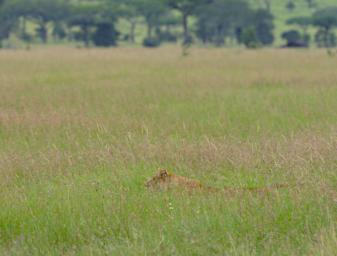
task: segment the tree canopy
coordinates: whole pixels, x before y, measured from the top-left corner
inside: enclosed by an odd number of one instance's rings
[[[252,0],[0,0],[0,42],[5,40],[12,34],[25,41],[40,43],[47,43],[52,39],[82,42],[84,46],[88,47],[92,45],[101,46],[113,46],[126,41],[133,44],[140,42],[137,28],[144,27],[142,35],[143,46],[157,46],[164,42],[180,42],[187,45],[193,42],[220,46],[224,46],[228,44],[243,45],[247,47],[260,47],[273,44],[275,36],[274,25],[274,17],[271,11],[271,0],[256,1],[263,5],[252,5]],[[307,30],[310,26],[316,29],[315,36],[317,45],[333,45],[335,29],[337,25],[337,6],[316,10],[312,16],[295,16],[285,22],[292,27],[290,31],[282,31],[283,39],[299,37],[309,46],[310,34],[313,29]],[[309,8],[316,6],[314,1],[307,1]],[[119,21],[124,21],[122,30]],[[293,0],[286,3],[293,3]]]

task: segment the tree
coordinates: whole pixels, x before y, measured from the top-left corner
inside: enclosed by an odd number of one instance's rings
[[[135,43],[135,33],[137,24],[141,15],[139,11],[139,5],[140,1],[138,0],[113,0],[112,4],[117,4],[117,7],[115,6],[120,17],[124,18],[130,25],[130,29],[128,37],[130,43]]]
[[[21,4],[23,8],[23,12],[22,15],[26,18],[30,19],[37,23],[38,27],[36,31],[38,35],[41,39],[44,44],[48,41],[48,22],[59,22],[69,16],[69,6],[67,0],[52,0],[54,1],[46,0],[26,0]]]
[[[20,2],[16,0],[10,1],[2,1],[0,0],[0,30],[0,49],[2,45],[2,41],[6,39],[10,36],[11,31],[14,29],[20,15],[22,11],[21,7],[23,7],[18,4]]]
[[[300,32],[296,30],[290,30],[283,33],[282,34],[282,38],[286,40],[287,41],[286,46],[287,47],[307,47],[308,45],[306,41],[305,43],[305,39],[304,41]]]
[[[178,38],[177,35],[172,32],[172,28],[176,27],[176,26],[180,25],[180,21],[176,15],[172,12],[166,12],[164,16],[163,14],[159,19],[159,25],[156,29],[156,37],[162,42],[176,42]]]
[[[196,11],[200,6],[209,4],[213,1],[211,0],[166,0],[169,6],[177,10],[181,13],[182,17],[183,37],[183,44],[189,44],[191,40],[190,31],[189,33],[188,19],[191,15],[195,14]]]
[[[317,4],[316,1],[317,0],[305,0],[308,6],[308,8],[315,8]]]
[[[272,0],[258,0],[260,3],[260,8],[267,10],[269,12],[271,12],[271,8]]]
[[[273,21],[274,19],[273,15],[268,11],[263,9],[260,9],[256,11],[255,12],[252,19],[252,25],[253,23],[256,29],[256,35],[259,41],[262,45],[269,45],[273,43],[274,39],[273,31],[274,27]]]
[[[96,30],[93,35],[93,41],[96,46],[104,47],[115,46],[119,34],[114,25],[112,22],[106,22],[100,22],[96,24],[97,29]]]
[[[226,37],[235,38],[237,29],[241,29],[249,24],[248,20],[252,13],[252,11],[246,2],[242,0],[214,0],[214,2],[203,7],[198,10],[196,15],[197,19],[197,28],[196,32],[198,37],[205,43],[212,43],[218,46],[224,45]]]
[[[138,0],[138,10],[145,19],[147,26],[147,37],[148,39],[153,38],[153,30],[154,28],[159,26],[160,24],[160,18],[167,13],[168,10],[163,2],[156,0]]]
[[[286,4],[286,7],[291,13],[296,7],[295,3],[291,0]]]
[[[313,19],[311,17],[299,16],[301,17],[296,17],[288,19],[286,22],[289,25],[295,25],[301,28],[303,32],[303,33],[307,33],[307,28],[311,25],[313,24]]]
[[[329,7],[324,9],[316,11],[313,15],[313,25],[318,27],[318,30],[315,36],[318,46],[327,48],[336,46],[336,37],[333,30],[337,25],[337,7]]]
[[[256,34],[256,30],[254,27],[250,26],[245,28],[240,32],[239,41],[239,42],[244,44],[247,48],[257,48],[260,46],[260,42],[259,41]]]
[[[99,17],[99,7],[95,6],[87,5],[77,5],[73,7],[71,11],[71,15],[68,21],[68,25],[71,27],[77,27],[81,30],[80,31],[77,35],[77,40],[80,40],[84,42],[85,47],[89,47],[91,39],[91,36],[94,31],[95,26],[97,21]]]
[[[301,41],[307,45],[305,46],[309,46],[310,40],[310,34],[306,31],[308,31],[308,27],[313,24],[313,21],[311,17],[307,17],[301,16],[300,17],[296,17],[289,19],[288,19],[286,23],[289,25],[294,25],[298,27],[302,32],[301,33]]]

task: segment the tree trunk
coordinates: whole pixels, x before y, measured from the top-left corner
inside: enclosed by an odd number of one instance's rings
[[[183,41],[183,43],[186,44],[188,43],[190,38],[189,37],[188,21],[188,14],[184,13],[183,13],[183,38],[184,36]]]
[[[26,19],[23,15],[22,20],[21,31],[22,35],[26,35]]]
[[[151,23],[148,23],[147,28],[147,36],[148,38],[152,38],[152,32],[153,28]]]
[[[48,40],[48,33],[47,24],[45,22],[41,22],[40,25],[40,33],[41,39],[44,44],[46,44]]]
[[[89,48],[90,40],[89,28],[88,26],[84,26],[82,27],[84,39],[84,44],[86,48]]]
[[[130,28],[130,43],[134,44],[135,42],[135,36],[136,22],[135,20],[131,20],[130,23],[131,27]]]

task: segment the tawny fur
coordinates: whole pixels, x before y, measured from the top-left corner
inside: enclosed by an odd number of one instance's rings
[[[199,182],[199,181],[188,178],[181,176],[176,175],[165,170],[160,170],[156,175],[146,182],[145,186],[149,189],[158,190],[167,190],[171,188],[176,188],[185,189],[190,191],[193,190],[197,190],[213,192],[220,192],[235,193],[247,191],[248,192],[268,193],[276,189],[288,187],[288,184],[278,184],[271,187],[255,188],[224,188],[222,189],[206,186]]]

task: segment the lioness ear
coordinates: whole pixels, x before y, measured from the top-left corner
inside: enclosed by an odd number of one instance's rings
[[[169,175],[168,174],[167,170],[160,170],[160,175],[161,177],[165,177]]]

